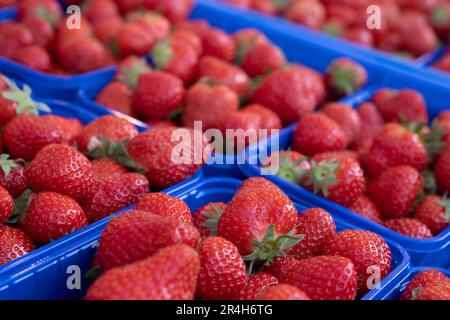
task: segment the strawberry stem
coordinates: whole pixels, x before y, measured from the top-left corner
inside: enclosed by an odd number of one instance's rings
[[[161,41],[152,49],[151,56],[153,64],[156,68],[157,70],[161,70],[164,69],[167,64],[171,59],[173,55],[169,41]]]

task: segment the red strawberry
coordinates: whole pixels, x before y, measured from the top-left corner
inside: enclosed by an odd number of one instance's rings
[[[351,144],[356,141],[360,134],[363,128],[361,119],[357,111],[345,104],[337,103],[329,103],[323,107],[322,112],[341,126],[347,137],[348,143]]]
[[[365,28],[357,27],[352,27],[354,28],[347,29],[342,32],[341,37],[344,39],[364,47],[369,48],[374,46],[374,41],[372,33],[364,27]]]
[[[72,16],[68,15],[60,20],[57,26],[57,36],[55,40],[56,41],[55,46],[55,51],[57,56],[61,54],[60,51],[66,41],[69,41],[75,38],[87,38],[92,37],[93,33],[91,24],[84,15],[80,15],[80,21],[79,28],[73,28],[73,21],[69,18]]]
[[[27,187],[27,180],[25,174],[25,170],[21,164],[17,161],[10,159],[8,154],[0,154],[0,186],[4,188],[14,197],[18,197],[24,192]]]
[[[315,163],[319,163],[323,161],[332,160],[338,160],[349,159],[358,162],[360,162],[360,156],[357,152],[349,150],[340,150],[338,151],[333,151],[315,154],[311,159],[311,160],[317,162]]]
[[[134,115],[134,111],[132,109],[132,90],[128,86],[128,85],[120,81],[113,81],[101,89],[94,101],[109,108],[127,115],[132,116]]]
[[[139,202],[136,204],[135,209],[140,210],[147,211],[153,214],[163,216],[168,216],[177,220],[180,222],[188,223],[192,223],[192,219],[190,210],[186,203],[179,199],[160,192],[155,193],[151,193],[147,194],[140,198]]]
[[[124,174],[128,172],[126,168],[121,165],[117,162],[111,159],[107,158],[102,158],[98,159],[95,159],[91,161],[91,165],[93,170],[93,173],[94,177],[109,177],[111,176]]]
[[[210,28],[203,34],[202,38],[203,54],[213,56],[220,59],[225,61],[230,62],[234,59],[236,52],[236,46],[233,40],[230,36],[220,29],[214,28]]]
[[[394,231],[412,238],[423,239],[432,238],[433,235],[428,227],[423,223],[416,219],[408,218],[397,218],[395,219],[389,219],[384,222],[384,226]]]
[[[217,225],[220,218],[227,205],[222,202],[214,202],[206,205],[196,210],[192,215],[192,219],[194,224],[199,231],[202,238],[205,238],[209,236],[217,236]]]
[[[381,224],[383,223],[381,214],[373,202],[367,197],[363,195],[360,195],[353,204],[349,206],[349,209],[359,215],[375,222]]]
[[[47,121],[55,123],[60,129],[62,133],[62,137],[63,141],[62,142],[66,144],[73,144],[78,136],[81,134],[83,127],[81,121],[75,118],[67,118],[55,115],[49,114],[51,115],[45,115],[44,117]]]
[[[258,11],[265,14],[271,15],[275,15],[287,7],[288,2],[286,1],[280,1],[280,2],[269,0],[251,0],[251,9]]]
[[[74,148],[67,145],[50,144],[41,149],[33,160],[26,169],[26,173],[28,184],[35,192],[50,191],[56,192],[65,195],[69,196],[77,200],[88,194],[91,190],[93,181],[93,174],[91,165],[88,159]]]
[[[428,155],[425,146],[420,139],[419,135],[411,131],[396,123],[389,123],[382,128],[376,135],[369,153],[366,160],[367,171],[371,177],[375,177],[387,169],[393,167],[401,165],[408,165],[420,171],[426,168],[428,164]]]
[[[364,67],[358,63],[350,59],[346,58],[339,58],[332,61],[327,70],[325,76],[325,80],[327,85],[337,97],[347,96],[353,93],[365,85],[367,82],[368,75]]]
[[[408,216],[414,204],[422,186],[422,179],[419,172],[415,169],[409,166],[396,166],[388,169],[379,175],[378,177],[371,181],[368,187],[368,196],[375,204],[385,218],[400,218]],[[389,189],[389,193],[385,191]]]
[[[274,129],[282,129],[282,123],[280,117],[276,113],[262,105],[258,104],[250,104],[243,107],[241,110],[246,113],[249,113],[256,117],[260,119],[261,128],[269,130]]]
[[[363,130],[360,130],[360,133],[357,139],[358,144],[362,144],[366,141],[373,139],[380,129],[383,127],[384,123],[383,119],[380,113],[377,108],[373,103],[369,102],[362,103],[364,104],[359,105],[357,109]]]
[[[183,82],[177,77],[168,73],[156,71],[152,71],[142,74],[139,78],[137,86],[133,96],[133,100],[132,104],[135,111],[142,117],[159,120],[167,118],[179,108],[184,98],[185,92]]]
[[[286,284],[278,284],[280,285],[275,285],[268,288],[264,293],[264,294],[259,297],[259,299],[264,300],[310,300],[307,294],[303,291],[293,286]]]
[[[248,93],[250,85],[250,81],[246,73],[241,69],[233,65],[212,56],[206,56],[201,58],[198,65],[196,75],[197,79],[204,79],[216,84],[220,84],[228,86],[240,96],[245,97]]]
[[[154,0],[144,0],[144,4],[145,8],[151,11],[155,11],[160,13],[163,15],[173,23],[186,19],[190,13],[194,5],[193,0],[168,0],[164,1]]]
[[[204,299],[232,299],[242,290],[248,281],[248,277],[245,264],[240,255],[237,247],[232,242],[220,237],[209,237],[201,242],[198,250],[201,263],[201,266],[197,284],[197,294]]]
[[[0,24],[0,56],[3,56],[7,58],[12,59],[18,50],[22,47],[33,43],[33,35],[27,27],[21,24],[15,22],[11,22],[7,21]]]
[[[272,44],[267,42],[262,42],[253,44],[246,52],[242,53],[238,52],[241,56],[238,55],[236,58],[244,71],[251,77],[262,76],[267,74],[285,65],[286,61],[285,57],[283,53],[279,48]]]
[[[316,108],[318,103],[322,101],[325,95],[325,88],[321,76],[315,71],[306,67],[300,66],[293,66],[279,69],[273,72],[264,79],[262,83],[256,90],[252,98],[253,102],[262,104],[277,113],[285,124],[291,123],[297,120],[300,115],[311,112]]]
[[[143,4],[143,0],[115,0],[116,5],[119,7],[120,11],[126,13],[140,8]]]
[[[185,245],[176,245],[161,250],[154,255],[144,260],[111,270],[102,275],[89,289],[84,299],[89,300],[186,300],[194,298],[197,277],[200,267],[199,257],[195,250]]]
[[[7,225],[0,224],[0,265],[2,265],[21,257],[26,254],[34,250],[35,246],[32,241],[26,233],[21,230],[7,226]]]
[[[13,204],[13,199],[12,197],[5,188],[1,187],[0,188],[0,223],[2,223],[10,217],[12,213],[14,202]]]
[[[49,70],[51,65],[51,59],[49,55],[46,50],[38,46],[30,45],[20,48],[14,56],[14,60],[19,63],[24,65],[32,69],[45,72]]]
[[[447,147],[441,154],[435,168],[435,176],[437,184],[440,190],[444,193],[450,194],[450,147]]]
[[[112,46],[116,42],[114,42],[118,35],[120,30],[124,23],[120,16],[114,16],[102,19],[94,22],[92,26],[95,37],[103,44],[107,46]]]
[[[284,151],[272,153],[267,162],[263,166],[263,168],[270,168],[273,166],[276,170],[276,175],[283,179],[296,184],[299,184],[301,178],[305,171],[311,169],[310,164],[307,158],[299,152],[288,150],[289,151]]]
[[[141,260],[153,255],[159,250],[175,244],[183,243],[195,248],[199,239],[198,231],[190,224],[182,223],[171,217],[154,215],[149,212],[136,210],[132,210],[124,213],[113,219],[111,221],[104,230],[100,238],[100,242],[97,254],[97,261],[102,270],[106,271],[115,267],[121,266]]]
[[[193,48],[197,55],[197,57],[201,57],[203,50],[202,41],[201,39],[195,32],[183,30],[174,30],[170,36],[170,38],[175,42],[181,42],[188,45]]]
[[[448,281],[442,284],[435,284],[424,288],[419,294],[416,299],[417,300],[446,300],[446,301],[450,300],[450,282]]]
[[[432,133],[433,131],[437,131],[440,136],[440,140],[445,141],[448,145],[450,142],[450,119],[443,117],[439,117],[439,116],[435,118],[435,119],[432,126]]]
[[[445,39],[450,33],[450,4],[447,2],[443,2],[433,7],[430,13],[430,18],[431,24],[436,31],[438,35],[439,35]]]
[[[313,208],[302,212],[298,220],[297,234],[301,234],[305,236],[300,242],[300,243],[287,250],[288,254],[295,257],[296,259],[300,260],[316,256],[322,255],[325,247],[330,240],[336,235],[336,226],[332,217],[327,211],[317,208]]]
[[[434,195],[430,195],[425,198],[416,208],[414,213],[414,217],[426,225],[431,231],[434,235],[438,234],[450,225],[450,202],[446,196],[442,197]]]
[[[121,61],[118,65],[117,70],[115,75],[115,79],[124,83],[128,85],[129,88],[134,89],[136,88],[140,75],[147,72],[151,70],[150,66],[147,63],[145,59],[137,56],[131,55]]]
[[[238,31],[233,34],[233,39],[235,42],[237,50],[237,56],[243,55],[239,52],[245,51],[244,52],[248,50],[248,48],[255,44],[268,43],[269,41],[263,33],[257,29],[251,28],[246,28]]]
[[[54,0],[24,0],[19,3],[17,14],[18,21],[25,21],[32,18],[39,18],[44,19],[50,22],[54,25],[61,19],[62,15],[62,11],[60,6],[58,2]]]
[[[152,40],[146,45],[149,45],[148,50],[144,54],[148,54],[153,46],[160,40],[167,37],[170,31],[170,24],[168,20],[159,14],[154,12],[142,11],[138,11],[132,12],[127,15],[126,19],[132,23],[134,22],[141,26],[145,31],[147,35],[151,37],[147,40]],[[121,52],[124,56],[126,55]],[[134,53],[138,55],[140,54]]]
[[[224,128],[224,122],[228,115],[238,110],[239,102],[237,94],[226,86],[222,85],[209,84],[201,82],[199,82],[187,91],[185,99],[185,108],[182,120],[185,126],[193,128],[194,126],[194,121],[202,121],[202,129],[205,130],[212,128]]]
[[[285,18],[291,21],[307,27],[315,29],[319,29],[326,18],[326,9],[322,3],[314,1],[296,1],[289,7],[285,13]]]
[[[271,275],[263,272],[259,272],[250,276],[247,282],[244,287],[240,292],[234,299],[243,300],[260,300],[261,298],[269,288],[275,285],[278,285],[278,280]]]
[[[47,20],[40,18],[30,18],[23,22],[23,23],[28,29],[32,34],[33,40],[33,44],[40,47],[44,48],[50,51],[53,44],[54,44],[55,34],[54,26]]]
[[[290,276],[293,270],[296,268],[299,261],[294,258],[290,256],[277,256],[272,260],[268,266],[263,267],[262,271],[268,273],[272,275],[279,280],[280,283],[285,282],[285,279]]]
[[[425,288],[432,285],[441,283],[445,282],[449,280],[446,275],[439,271],[434,269],[430,269],[421,272],[415,276],[409,283],[404,290],[401,295],[401,300],[412,300],[414,296],[416,296]]]
[[[90,223],[97,221],[129,206],[136,202],[140,197],[148,192],[149,186],[148,181],[143,175],[135,173],[128,173],[124,174],[105,177],[95,177],[91,192],[82,199],[81,204],[87,218]]]
[[[98,21],[118,16],[119,12],[117,7],[114,1],[110,0],[91,0],[83,6],[83,13],[88,19],[92,23],[98,22]]]
[[[2,93],[0,96],[0,127],[4,126],[11,120],[15,117],[17,113],[16,114],[18,104],[17,102],[10,99],[4,97],[3,94],[8,92],[9,91],[5,88],[6,89],[2,89]]]
[[[379,268],[379,272],[380,280],[384,278],[390,273],[392,265],[392,255],[389,247],[383,238],[376,234],[368,231],[360,230],[345,230],[337,233],[336,237],[329,242],[325,248],[325,255],[334,255],[348,258],[352,261],[358,274],[358,289],[359,294],[364,294],[370,289],[369,285],[376,285],[376,283],[369,283],[371,276],[375,270],[370,269],[374,267]]]
[[[203,36],[207,31],[210,27],[208,21],[200,19],[196,20],[190,20],[180,21],[174,24],[174,31],[181,31],[179,30],[191,32],[202,38]]]
[[[118,49],[122,57],[126,57],[130,55],[143,55],[149,52],[153,46],[157,42],[153,35],[147,32],[143,25],[136,21],[132,21],[124,24],[122,26],[118,31],[116,40]]]
[[[311,156],[317,153],[321,153],[331,151],[338,151],[346,148],[348,144],[347,136],[338,123],[324,114],[317,113],[315,114],[305,114],[299,118],[296,129],[292,139],[292,145],[294,150],[306,155]]]
[[[328,256],[319,256],[299,261],[296,267],[290,274],[286,276],[285,282],[296,287],[305,292],[310,299],[315,300],[351,300],[355,299],[357,290],[357,269],[350,259],[344,257]]]
[[[82,209],[75,200],[67,196],[52,192],[43,192],[33,198],[26,212],[24,227],[27,233],[33,240],[37,244],[45,244],[58,239],[63,236],[79,229],[87,225],[86,217]]]

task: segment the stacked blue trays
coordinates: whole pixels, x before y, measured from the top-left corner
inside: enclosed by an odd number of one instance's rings
[[[96,251],[96,246],[102,231],[107,224],[108,220],[104,220],[83,229],[82,233],[72,242],[69,237],[65,242],[61,242],[51,248],[34,254],[29,260],[39,262],[20,272],[9,269],[8,279],[0,275],[0,299],[81,299],[92,281],[82,276],[91,268],[92,259]],[[227,178],[203,178],[199,172],[195,177],[188,181],[170,188],[165,191],[169,195],[182,199],[193,211],[210,202],[224,201],[229,202],[242,182],[242,180]],[[387,239],[393,258],[393,271],[380,283],[380,289],[372,289],[368,294],[374,295],[384,287],[402,280],[409,274],[409,257],[406,251],[394,242]],[[336,217],[335,219],[338,230],[357,228],[348,221]],[[306,207],[300,202],[296,204],[299,212],[305,211]],[[74,289],[74,285],[76,276],[80,276],[80,286]]]
[[[349,210],[335,203],[316,195],[309,191],[299,186],[284,180],[276,176],[264,176],[280,186],[289,196],[296,200],[299,199],[312,205],[321,207],[333,213],[343,219],[351,219],[357,225],[377,233],[387,238],[392,239],[403,246],[410,253],[412,264],[416,266],[427,265],[442,267],[446,267],[450,266],[450,227],[447,228],[438,235],[431,239],[415,239],[399,234],[356,214]],[[246,164],[242,165],[241,169],[248,177],[261,175],[261,170],[258,164],[258,147],[265,151],[265,146],[271,147],[270,140],[249,148],[247,155],[247,159]],[[428,92],[423,92],[428,104],[428,111],[431,117],[435,117],[437,113],[442,110],[441,106],[445,105],[450,97],[450,90],[436,90]],[[291,139],[296,127],[295,124],[287,129],[282,131],[279,136],[279,148],[286,151],[291,145]],[[373,88],[364,92],[357,96],[340,101],[355,107],[365,101],[369,100],[371,96],[378,88]],[[401,83],[389,86],[397,89],[404,88]]]

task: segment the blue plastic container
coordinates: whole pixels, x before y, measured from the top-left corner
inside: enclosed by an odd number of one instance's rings
[[[435,269],[440,271],[447,275],[447,277],[450,277],[450,270],[432,267],[426,266],[428,267],[423,267],[413,268],[409,274],[404,278],[399,281],[397,277],[397,281],[393,281],[385,285],[378,290],[369,292],[362,300],[399,300],[401,294],[406,287],[412,279],[415,276],[419,273],[423,271],[431,269]]]
[[[46,249],[40,249],[24,257],[30,262],[30,267],[19,272],[14,266],[10,266],[8,272],[0,272],[0,299],[78,299],[82,298],[91,281],[82,277],[91,267],[92,258],[95,253],[99,238],[108,221],[103,220],[83,229],[79,235],[74,239],[70,236]],[[200,173],[191,179],[185,182],[167,189],[166,193],[181,199],[186,202],[192,211],[210,202],[222,201],[227,202],[232,198],[242,181],[237,179],[227,178],[203,178]],[[409,272],[409,257],[406,251],[392,241],[388,241],[393,255],[393,271],[381,282],[381,287],[404,278]],[[74,270],[79,270],[81,285],[80,289],[68,289],[67,282],[73,274]],[[354,229],[355,227],[347,222],[336,218],[337,229]],[[296,204],[300,212],[306,209],[302,204]]]
[[[414,239],[394,232],[378,224],[356,214],[346,208],[319,196],[299,186],[284,180],[277,176],[264,176],[279,186],[295,200],[299,199],[314,206],[318,206],[336,214],[343,219],[350,219],[354,224],[375,232],[387,238],[392,239],[404,247],[408,251],[411,256],[411,261],[414,266],[422,266],[426,265],[442,267],[450,267],[450,227],[447,228],[438,235],[431,239]],[[247,151],[247,163],[239,167],[248,177],[261,175],[261,170],[258,164],[258,147],[262,150],[271,150],[272,145],[270,140],[262,143],[257,146],[250,147]],[[441,91],[436,89],[433,94],[432,92],[424,93],[429,107],[429,112],[432,118],[441,110],[440,106],[444,105],[446,101],[450,98],[450,91]],[[291,145],[292,136],[295,130],[296,126],[295,124],[279,134],[279,147],[282,151],[288,149]],[[364,101],[368,100],[377,89],[373,88],[352,99],[345,99],[341,101],[355,107]],[[403,88],[398,86],[394,86],[394,88]],[[440,105],[436,100],[442,101]],[[271,141],[276,141],[274,136]]]

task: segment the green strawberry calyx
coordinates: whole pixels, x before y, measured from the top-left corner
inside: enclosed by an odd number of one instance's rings
[[[350,65],[348,66],[344,66],[338,63],[334,63],[331,67],[329,71],[330,75],[330,81],[331,85],[336,91],[340,95],[348,95],[352,93],[357,90],[360,82],[359,76],[357,70]]]
[[[211,230],[211,236],[217,236],[217,228],[218,222],[220,218],[223,213],[223,210],[219,207],[217,205],[211,204],[212,211],[204,210],[199,213],[201,214],[207,218],[208,219],[204,222],[203,226],[208,229]]]
[[[443,8],[439,6],[437,6],[432,10],[431,15],[431,21],[433,25],[433,26],[438,27],[447,25],[450,21],[450,17],[447,11]]]
[[[144,73],[145,73],[151,70],[149,66],[147,64],[144,59],[140,59],[135,61],[134,61],[128,66],[124,66],[123,71],[120,75],[119,74],[118,80],[126,84],[129,88],[134,89],[137,87],[139,77]]]
[[[6,77],[3,77],[7,85],[9,90],[1,92],[4,98],[17,103],[16,113],[19,114],[25,113],[26,114],[38,115],[40,110],[41,111],[49,113],[51,110],[49,106],[45,104],[34,101],[31,96],[32,92],[31,88],[25,84],[21,90],[15,82],[11,80]]]
[[[253,238],[252,243],[254,250],[251,254],[243,257],[243,261],[249,262],[248,269],[248,273],[252,274],[256,263],[258,265],[263,264],[267,265],[277,256],[287,256],[285,250],[290,248],[296,245],[304,238],[304,234],[296,234],[297,225],[286,234],[278,235],[275,234],[275,227],[272,223],[267,229],[265,234],[261,241],[254,239]]]
[[[312,186],[315,194],[321,193],[327,199],[329,195],[329,186],[337,185],[339,182],[337,178],[337,173],[341,170],[339,161],[334,159],[332,160],[321,161],[318,164],[315,160],[311,161],[311,169],[307,171],[304,176],[305,180],[304,184],[307,186]]]
[[[256,43],[257,40],[257,36],[253,36],[249,41],[241,40],[238,41],[237,49],[235,57],[234,62],[237,66],[242,66],[243,63],[248,53],[253,47]]]
[[[57,26],[58,22],[58,17],[56,13],[52,11],[47,9],[44,5],[39,5],[37,8],[36,13],[36,17],[47,22],[54,28]]]
[[[160,42],[152,49],[151,56],[153,64],[157,70],[163,70],[172,58],[173,57],[173,53],[171,49],[171,46],[170,41],[165,40]]]
[[[285,155],[279,152],[279,167],[277,175],[284,180],[297,184],[299,184],[302,178],[306,172],[306,169],[300,167],[302,163],[308,160],[307,157],[303,157],[302,159],[294,161],[292,159],[290,150],[288,150]]]
[[[445,220],[450,222],[450,200],[447,196],[447,194],[445,194],[442,198],[441,200],[437,201],[438,204],[444,208],[444,214]]]
[[[3,172],[5,177],[7,177],[11,172],[13,170],[17,168],[18,168],[18,164],[13,160],[8,158],[11,156],[8,154],[1,154],[0,157],[0,168],[1,168]]]
[[[32,200],[32,196],[33,194],[31,190],[30,189],[26,189],[20,196],[15,199],[14,200],[13,212],[12,213],[10,217],[5,221],[5,225],[6,224],[14,225],[17,224],[25,218],[26,212]]]

